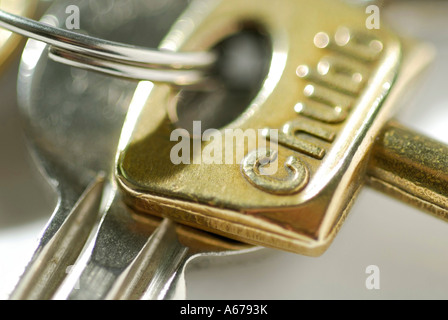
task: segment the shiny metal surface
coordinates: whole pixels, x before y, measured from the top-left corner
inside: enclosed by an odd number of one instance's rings
[[[11,59],[11,55],[15,53],[18,45],[20,44],[20,37],[13,33],[7,30],[0,30],[0,70],[3,70],[5,66],[3,65]],[[0,2],[0,10],[6,10],[19,15],[32,17],[35,12],[37,2],[34,0],[4,0]]]
[[[325,256],[317,260],[284,253],[274,253],[268,258],[225,267],[216,267],[190,272],[189,282],[190,298],[325,298],[387,298],[446,297],[446,240],[446,229],[444,224],[370,191],[364,191],[352,217],[347,223],[335,245]],[[443,20],[435,18],[445,13],[443,5],[434,10],[425,9],[423,3],[419,7],[405,11],[400,17],[412,19],[403,22],[407,30],[411,29],[414,34],[420,32],[438,43],[439,56],[429,78],[418,97],[411,103],[416,106],[426,105],[424,109],[416,108],[411,112],[402,113],[400,117],[409,123],[416,124],[420,129],[443,139],[447,136],[445,121],[446,94],[442,91],[446,64],[446,47],[442,44],[446,39],[446,32],[434,32],[443,24]],[[379,265],[382,271],[382,289],[377,291],[367,291],[364,285],[366,265],[372,263]],[[405,223],[407,228],[399,232],[391,226],[395,223]],[[34,199],[31,203],[45,207],[40,199]],[[20,158],[12,152],[7,158],[12,159]],[[18,235],[20,227],[10,230]],[[422,27],[434,25],[431,31]],[[8,236],[12,238],[12,233],[2,232]],[[17,178],[27,176],[22,172]],[[11,261],[16,256],[10,253]],[[12,128],[4,132],[15,132]],[[422,25],[419,19],[426,19]],[[408,26],[416,26],[415,31]],[[3,199],[3,203],[8,203],[8,199]],[[413,219],[409,219],[409,214],[413,215]],[[396,10],[396,14],[404,12]]]
[[[26,271],[22,281],[11,297],[19,299],[28,298],[50,298],[66,273],[66,268],[74,263],[95,223],[102,191],[101,186],[90,189],[94,194],[86,193],[87,188],[101,175],[108,177],[111,170],[119,136],[124,117],[135,88],[135,84],[122,80],[70,68],[53,62],[44,54],[45,46],[35,41],[30,41],[24,53],[20,70],[18,93],[26,132],[33,153],[48,180],[57,191],[59,195],[58,205],[42,236],[38,247]],[[142,28],[157,24],[160,33],[150,38],[141,34],[134,34],[133,40],[137,45],[140,41],[154,47],[163,37],[170,25],[169,19],[174,20],[182,9],[178,2],[175,8],[169,3],[160,9],[159,14],[151,19],[147,19],[147,14],[127,18],[121,22],[122,26],[115,26],[124,32],[113,30],[108,26],[101,28],[89,26],[105,38],[112,35],[118,39],[129,39],[129,34],[123,25],[133,19]],[[89,218],[82,238],[75,237],[71,244],[74,255],[55,259],[54,255],[43,254],[54,249],[48,249],[59,243],[53,241],[71,215],[76,203],[92,196],[98,200],[93,207],[89,207]],[[66,4],[57,1],[43,20],[49,23],[58,23],[57,17],[63,17]],[[39,281],[35,282],[37,266],[56,261],[57,271],[44,269]],[[88,6],[89,2],[78,3],[84,10],[86,20],[102,14],[101,9],[91,11]],[[42,283],[54,274],[55,279],[51,289]],[[137,7],[145,5],[143,1],[134,3],[134,12],[140,12]],[[27,280],[29,273],[31,280]]]
[[[182,226],[178,226],[170,221],[132,215],[130,211],[123,202],[118,194],[104,218],[95,240],[95,245],[89,260],[79,279],[78,286],[73,288],[67,298],[73,300],[98,299],[146,299],[150,300],[177,299],[185,299],[186,293],[184,273],[187,266],[191,261],[207,257],[243,254],[248,258],[260,255],[258,249]]]
[[[220,134],[212,140],[196,139],[192,143],[199,148],[180,164],[173,161],[172,154],[181,143],[171,135],[175,127],[170,121],[169,108],[175,98],[176,90],[157,83],[145,101],[129,109],[128,117],[137,118],[134,128],[122,130],[129,135],[117,158],[117,183],[128,206],[140,212],[167,217],[177,222],[247,243],[313,256],[321,255],[329,246],[346,218],[364,180],[365,167],[376,137],[397,110],[396,104],[413,81],[431,61],[434,52],[430,46],[406,40],[394,34],[384,22],[380,30],[369,31],[365,26],[366,12],[337,1],[318,0],[312,1],[280,0],[274,3],[268,0],[224,1],[198,0],[183,16],[194,22],[195,29],[188,33],[181,29],[174,29],[166,38],[180,50],[203,50],[211,47],[237,31],[236,27],[249,20],[268,36],[272,47],[270,68],[258,93],[237,118],[219,129]],[[237,132],[249,132],[256,136],[255,129],[270,140],[270,149],[266,152],[267,141],[262,146],[245,142],[246,134],[235,137]],[[279,171],[270,176],[259,172],[276,147]],[[263,133],[272,129],[279,131],[277,139]],[[319,73],[317,67],[327,64],[330,71]],[[311,71],[295,72],[299,68]],[[274,139],[278,146],[272,146]]]
[[[195,70],[161,70],[138,66],[127,65],[119,62],[106,60],[92,56],[87,56],[56,48],[51,48],[49,52],[49,57],[53,60],[66,65],[88,70],[94,71],[109,75],[138,81],[145,80],[164,83],[168,83],[177,86],[187,86],[198,85],[204,82],[206,76],[203,72]]]
[[[37,159],[45,174],[59,193],[59,206],[46,228],[33,258],[19,284],[11,295],[11,299],[48,299],[53,297],[66,275],[66,269],[75,263],[97,221],[98,211],[105,214],[95,238],[95,243],[88,262],[80,278],[81,289],[74,288],[68,299],[143,298],[148,299],[173,297],[176,288],[183,286],[182,270],[188,261],[200,252],[215,251],[219,252],[244,250],[250,246],[191,231],[180,237],[188,240],[182,246],[184,255],[170,251],[177,245],[176,235],[169,241],[153,241],[165,232],[163,227],[156,229],[159,221],[149,226],[135,220],[130,210],[124,206],[109,180],[113,161],[123,120],[132,96],[138,96],[132,83],[66,67],[52,62],[45,54],[45,46],[30,40],[23,55],[19,81],[19,94],[28,136]],[[136,42],[140,41],[158,43],[168,30],[160,27],[170,25],[188,3],[187,1],[175,1],[164,5],[157,15],[150,20],[143,14],[140,28],[148,28],[148,21],[159,26],[159,34],[149,39],[137,34],[118,33],[113,36],[131,38]],[[55,23],[54,17],[62,16],[65,3],[57,2],[42,20]],[[85,15],[96,16],[97,12],[85,5]],[[146,272],[143,281],[139,269],[150,268],[154,273]],[[95,28],[95,32],[108,36],[110,31]],[[157,252],[170,253],[173,259],[162,257]],[[136,7],[146,5],[148,1],[134,2]],[[104,192],[103,207],[99,207],[103,188]],[[140,16],[136,16],[131,24],[138,24]],[[81,71],[81,79],[75,79]],[[86,210],[84,203],[90,204]],[[131,287],[137,282],[137,288]]]
[[[81,67],[118,76],[140,80],[148,80],[172,83],[178,85],[189,85],[203,80],[204,73],[194,69],[203,69],[208,67],[216,61],[215,55],[209,52],[187,53],[175,53],[168,51],[160,51],[123,44],[89,36],[67,30],[54,26],[29,19],[0,10],[0,27],[39,41],[44,42],[52,46],[50,56],[53,60],[73,66]],[[191,69],[188,71],[178,71],[182,69]],[[159,32],[155,27],[153,33]],[[168,69],[178,70],[173,71]]]
[[[370,185],[388,194],[428,212],[441,219],[448,221],[448,146],[428,137],[424,136],[397,123],[390,123],[383,130],[374,147],[368,170],[368,178]]]

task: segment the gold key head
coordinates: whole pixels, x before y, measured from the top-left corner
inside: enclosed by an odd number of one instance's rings
[[[11,32],[5,29],[0,28],[0,68],[4,67],[5,63],[14,51],[19,44],[21,39],[18,35]],[[36,6],[36,0],[0,0],[0,9],[13,14],[23,16],[28,16],[32,15],[35,10]]]
[[[117,182],[123,191],[127,203],[137,211],[169,217],[179,222],[245,242],[315,256],[324,252],[337,232],[363,182],[367,158],[375,138],[386,121],[393,115],[395,102],[403,88],[430,59],[431,55],[426,47],[401,40],[383,26],[378,30],[367,30],[365,11],[334,0],[301,1],[295,0],[268,1],[248,0],[242,1],[196,1],[174,27],[162,47],[173,50],[200,50],[209,49],[245,25],[254,25],[270,36],[272,51],[269,71],[258,94],[237,119],[219,130],[220,135],[212,149],[223,157],[222,164],[211,161],[210,145],[215,142],[191,140],[193,158],[191,163],[174,164],[171,155],[178,142],[172,140],[172,132],[176,129],[169,110],[175,103],[176,90],[165,85],[141,83],[137,91],[124,128],[117,161]],[[263,147],[252,147],[232,136],[238,130],[243,133],[253,130],[269,142]],[[262,173],[268,163],[278,163],[278,170],[273,174]],[[224,161],[231,150],[231,162]],[[229,148],[225,141],[236,141]]]

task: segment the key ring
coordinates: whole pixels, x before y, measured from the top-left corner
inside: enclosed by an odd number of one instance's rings
[[[45,42],[50,45],[50,58],[58,62],[73,66],[96,71],[111,75],[137,80],[145,80],[168,83],[178,86],[189,86],[203,81],[206,76],[207,69],[216,62],[216,55],[211,52],[187,52],[181,53],[144,48],[97,38],[58,28],[50,25],[0,10],[0,27],[4,28],[32,39]]]

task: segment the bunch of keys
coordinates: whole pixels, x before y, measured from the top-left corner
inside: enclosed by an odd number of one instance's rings
[[[203,88],[191,83],[204,74],[186,72],[172,81],[175,85],[144,81],[137,86],[128,110],[119,110],[126,119],[119,142],[103,144],[97,160],[93,154],[77,158],[76,154],[63,155],[67,150],[53,148],[70,143],[71,137],[62,132],[73,125],[42,129],[46,125],[29,123],[29,133],[40,135],[34,142],[35,150],[50,178],[60,183],[61,203],[45,231],[38,249],[12,296],[17,299],[51,298],[64,278],[66,267],[74,263],[94,227],[98,211],[104,212],[90,259],[80,276],[80,289],[73,289],[68,298],[110,299],[163,298],[179,297],[184,269],[188,261],[209,251],[221,256],[231,252],[254,252],[253,244],[313,256],[319,256],[327,249],[343,222],[360,188],[366,181],[371,185],[446,220],[447,216],[447,147],[395,123],[388,122],[395,112],[394,108],[411,81],[430,62],[433,53],[430,47],[397,37],[385,27],[378,30],[366,30],[364,11],[338,1],[301,1],[283,0],[274,4],[268,1],[246,1],[237,5],[231,1],[192,1],[158,47],[165,51],[207,52],[216,46],[225,51],[225,41],[242,32],[256,33],[258,38],[269,39],[261,46],[270,57],[268,65],[260,65],[263,79],[242,92],[251,99],[240,98],[241,88],[232,89],[238,79],[233,78],[222,88],[214,84],[212,79]],[[203,132],[181,128],[191,103],[214,110],[219,102],[220,90],[233,102],[244,102],[240,113],[213,133],[212,139],[203,139]],[[54,46],[50,52],[53,60],[122,76],[143,78],[141,65],[124,68],[104,58]],[[58,113],[57,109],[37,110],[36,102],[45,104],[45,93],[38,99],[31,99],[36,82],[23,83],[25,113]],[[46,49],[35,42],[28,44],[28,51],[36,55],[21,67],[37,74]],[[226,144],[227,137],[238,131],[257,133],[257,142],[264,141],[263,147],[253,148],[231,136],[236,145]],[[98,148],[88,129],[85,138],[74,137],[73,151],[81,154],[86,147]],[[109,135],[121,128],[122,116],[113,113],[104,132]],[[61,134],[49,148],[49,134]],[[264,173],[264,167],[276,167],[275,173]],[[326,19],[319,18],[323,11],[330,13]],[[93,122],[97,111],[89,110]],[[80,81],[86,79],[85,73],[79,72]],[[64,7],[58,3],[54,11]],[[125,83],[117,80],[116,87]],[[173,132],[180,132],[173,140]]]

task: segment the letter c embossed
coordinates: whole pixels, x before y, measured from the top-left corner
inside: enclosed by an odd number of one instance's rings
[[[242,163],[242,172],[246,179],[257,188],[267,192],[279,195],[287,195],[296,193],[302,190],[307,184],[309,180],[309,171],[305,164],[301,160],[294,156],[288,157],[284,165],[285,169],[288,173],[288,177],[283,179],[274,177],[270,175],[263,175],[260,171],[261,167],[273,162],[277,159],[277,152],[270,149],[261,148],[263,149],[254,150],[247,154]]]

